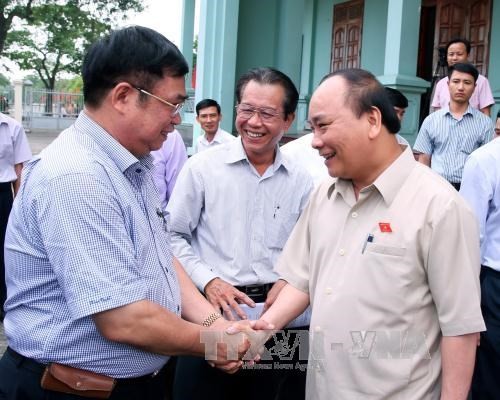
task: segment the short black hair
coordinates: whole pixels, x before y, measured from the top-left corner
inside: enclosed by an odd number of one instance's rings
[[[139,26],[132,26],[112,31],[93,44],[85,55],[82,67],[83,91],[85,104],[95,107],[99,106],[108,91],[121,81],[129,81],[135,85],[148,90],[165,75],[175,77],[184,76],[188,71],[188,65],[182,54],[176,46],[161,34],[151,29]]]
[[[236,85],[236,92],[235,92],[238,104],[241,102],[242,94],[246,86],[250,81],[254,81],[260,84],[273,85],[279,85],[284,89],[285,95],[283,106],[285,117],[287,117],[295,112],[298,102],[299,94],[294,84],[290,78],[282,72],[270,67],[265,67],[261,68],[252,68],[240,77]]]
[[[218,114],[222,113],[221,112],[221,108],[217,101],[210,99],[206,98],[208,99],[204,99],[197,103],[196,107],[196,113],[198,117],[199,115],[200,110],[210,107],[216,107]]]
[[[479,73],[478,71],[472,64],[468,63],[457,63],[452,66],[449,67],[448,74],[448,79],[452,79],[451,78],[453,71],[457,71],[469,74],[474,77],[474,81],[476,84]]]
[[[406,109],[408,106],[408,100],[404,94],[398,90],[393,88],[388,87],[384,87],[388,95],[390,101],[394,108],[395,107]]]
[[[463,43],[465,46],[467,55],[470,54],[471,49],[471,45],[470,41],[464,38],[456,37],[458,38],[454,38],[447,43],[446,48],[446,55],[448,52],[448,50],[451,45],[458,43]]]
[[[334,76],[341,76],[346,82],[348,86],[345,96],[345,104],[349,106],[354,114],[359,118],[365,113],[370,112],[374,106],[380,111],[382,119],[382,124],[387,128],[390,133],[396,134],[401,129],[401,124],[392,105],[387,92],[373,74],[365,70],[355,68],[353,69],[344,69],[333,72],[325,76],[321,81],[321,83]]]
[[[496,116],[497,119],[500,118],[500,109],[497,113],[497,118]]]

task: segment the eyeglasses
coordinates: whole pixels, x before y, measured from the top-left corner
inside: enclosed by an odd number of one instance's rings
[[[244,120],[248,120],[256,113],[258,114],[262,121],[266,122],[270,122],[274,120],[280,116],[283,112],[278,112],[272,109],[259,108],[253,107],[249,105],[244,104],[240,104],[235,107],[238,116]]]
[[[183,107],[185,103],[184,101],[180,103],[176,104],[170,103],[170,102],[155,95],[139,87],[134,86],[134,88],[140,92],[152,97],[161,102],[173,108],[174,110],[171,116],[175,116],[179,114]]]

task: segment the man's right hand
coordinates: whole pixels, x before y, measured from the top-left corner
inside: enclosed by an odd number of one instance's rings
[[[251,307],[255,307],[255,303],[245,294],[227,282],[219,278],[215,278],[205,286],[205,293],[206,297],[211,304],[218,309],[222,309],[226,318],[233,321],[236,319],[233,313],[234,312],[242,319],[246,319],[247,317],[244,311],[239,306],[239,304],[244,303]]]

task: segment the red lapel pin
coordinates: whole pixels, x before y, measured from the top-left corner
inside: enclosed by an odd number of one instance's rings
[[[388,233],[392,232],[392,230],[390,224],[391,223],[385,222],[379,222],[379,227],[381,232]]]

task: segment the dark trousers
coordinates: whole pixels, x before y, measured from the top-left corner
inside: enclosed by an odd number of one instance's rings
[[[300,332],[293,330],[285,330],[284,334],[278,333],[266,343],[266,347],[269,351],[263,360],[253,366],[231,375],[209,366],[203,358],[193,357],[178,357],[173,390],[173,400],[191,400],[206,399],[229,400],[303,400],[305,396],[305,388],[308,345],[307,341],[308,331],[303,328]],[[292,347],[295,351],[289,351]]]
[[[500,273],[486,266],[482,266],[480,275],[481,287],[481,307],[487,330],[481,333],[480,345],[477,350],[476,357],[476,364],[472,384],[472,396],[473,400],[492,400],[500,398],[500,288]]]
[[[89,399],[84,397],[45,390],[41,388],[40,383],[44,366],[26,358],[17,356],[8,349],[0,360],[0,400],[76,400]],[[119,380],[109,399],[113,400],[164,400],[167,394],[166,373],[166,368],[163,368],[155,377],[137,381],[129,380]]]
[[[9,216],[13,202],[12,184],[10,183],[0,183],[0,251],[0,320],[2,320],[4,314],[3,307],[7,294],[5,280],[4,248],[5,234]]]

